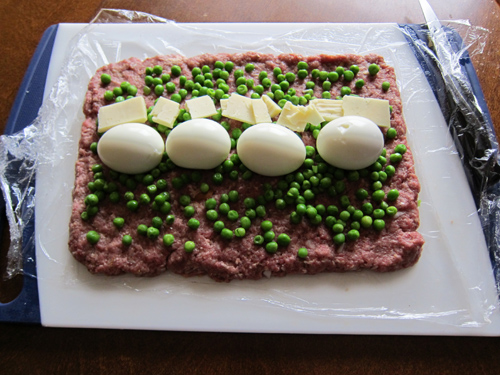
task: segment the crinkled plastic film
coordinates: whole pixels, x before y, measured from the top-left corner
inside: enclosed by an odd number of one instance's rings
[[[33,188],[35,172],[51,184],[37,187],[37,221],[45,223],[46,230],[34,233],[37,244],[37,263],[52,270],[38,275],[48,284],[59,283],[66,289],[102,289],[133,298],[137,293],[159,298],[175,294],[223,305],[237,301],[253,308],[318,317],[397,321],[422,321],[438,325],[473,328],[488,325],[498,303],[486,245],[481,228],[498,219],[498,198],[488,190],[481,191],[481,209],[478,214],[455,143],[437,103],[424,73],[406,60],[410,49],[404,35],[410,36],[411,31],[394,24],[357,26],[346,24],[317,25],[298,24],[281,32],[282,26],[272,24],[243,29],[229,23],[223,28],[192,24],[180,24],[143,13],[120,10],[103,10],[72,42],[59,77],[35,122],[21,133],[2,137],[1,181],[8,208],[12,244],[9,255],[9,276],[22,272],[22,245],[20,239],[26,222],[34,213],[35,192]],[[306,276],[294,275],[257,281],[234,281],[228,284],[217,283],[204,277],[185,278],[168,272],[155,278],[139,278],[128,275],[117,277],[103,277],[92,275],[72,258],[67,248],[67,227],[71,210],[71,192],[81,124],[83,120],[82,106],[88,82],[98,67],[133,56],[143,58],[164,54],[198,55],[202,53],[239,52],[245,51],[312,54],[379,53],[395,68],[408,130],[408,140],[414,154],[416,171],[422,185],[419,229],[426,241],[421,260],[412,268],[387,274],[368,272]],[[467,25],[469,53],[481,53],[486,31]],[[109,32],[109,28],[141,23],[155,24],[166,31]],[[496,158],[497,148],[493,133],[489,130],[490,156]],[[435,195],[436,185],[451,187],[451,194]],[[457,230],[466,234],[457,240],[453,235]],[[455,185],[465,186],[460,192],[452,192]],[[497,233],[486,232],[496,241],[500,238]],[[462,205],[453,204],[458,199],[464,200]]]

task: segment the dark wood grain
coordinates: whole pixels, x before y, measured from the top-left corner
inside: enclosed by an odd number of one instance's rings
[[[0,324],[0,374],[134,374],[141,373],[164,374],[292,374],[300,373],[321,374],[497,374],[500,367],[499,338],[372,336],[333,336],[197,333],[45,328],[27,325]],[[64,22],[89,22],[102,7],[139,10],[182,22],[393,22],[420,23],[424,20],[417,1],[383,0],[360,0],[342,1],[256,0],[252,1],[220,0],[215,2],[204,0],[140,0],[110,1],[3,0],[0,4],[0,133],[5,127],[7,118],[25,71],[44,30],[52,24]],[[489,33],[483,53],[476,54],[473,58],[496,129],[500,135],[500,101],[498,97],[500,77],[500,40],[498,0],[429,0],[440,19],[470,19],[471,24],[489,29]],[[15,295],[16,285],[2,283],[0,287],[0,301]],[[4,232],[2,247],[4,252],[7,244]]]

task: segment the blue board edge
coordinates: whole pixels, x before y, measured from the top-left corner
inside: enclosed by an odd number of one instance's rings
[[[9,135],[20,131],[33,122],[37,116],[43,101],[45,85],[53,47],[57,33],[58,25],[51,25],[44,33],[35,51],[16,97],[5,128],[5,134]],[[31,323],[36,324],[41,323],[39,296],[37,283],[36,260],[34,237],[34,216],[28,224],[23,234],[24,251],[23,258],[23,286],[21,292],[13,301],[0,305],[0,321],[5,322]],[[5,202],[1,196],[0,207],[0,232],[5,224],[2,219],[5,211]]]
[[[427,25],[411,24],[400,24],[399,26],[419,63],[438,102],[444,117],[448,122],[450,114],[450,106],[445,91],[439,88],[444,86],[444,81],[438,68],[433,59],[421,50],[419,44],[427,44],[429,36],[429,32]],[[495,207],[485,214],[480,215],[480,218],[489,254],[498,294],[500,299],[500,249],[497,244],[498,240],[496,237],[496,228],[499,227],[500,208]],[[482,124],[485,125],[492,139],[496,140],[496,134],[491,116],[475,69],[469,54],[466,50],[460,59],[460,64],[469,81],[470,86],[479,107],[482,113]],[[449,41],[457,51],[462,49],[463,45],[463,40],[456,31],[449,29],[452,39]],[[498,196],[500,195],[500,181],[487,186],[487,193]],[[475,201],[477,208],[480,209],[481,190],[476,189],[471,183],[471,192]],[[464,161],[464,168],[468,177],[471,175],[470,164]],[[496,151],[499,152],[498,147],[495,143]],[[492,176],[495,171],[490,171]]]

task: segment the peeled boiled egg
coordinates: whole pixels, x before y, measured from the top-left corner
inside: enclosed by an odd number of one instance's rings
[[[268,123],[262,123],[250,127],[244,131],[238,139],[237,150],[238,155],[243,164],[253,172],[266,176],[281,176],[292,172],[301,166],[305,159],[306,153],[305,146],[301,139],[292,131],[285,127],[280,125]]]
[[[192,119],[179,124],[170,133],[166,142],[166,151],[172,161],[177,165],[184,168],[199,169],[211,169],[216,167],[222,163],[227,157],[231,148],[231,141],[228,132],[218,123],[212,120],[206,119]]]
[[[162,137],[156,130],[146,124],[136,123],[128,123],[113,127],[104,133],[98,142],[97,151],[100,158],[105,165],[118,172],[129,174],[133,174],[144,173],[156,167],[160,162],[162,158],[164,150],[164,143]]]
[[[379,158],[384,146],[384,137],[379,127],[372,121],[364,117],[358,116],[344,116],[331,121],[321,129],[317,138],[316,146],[319,154],[326,162],[336,167],[349,170],[353,170],[365,168],[371,165]]]

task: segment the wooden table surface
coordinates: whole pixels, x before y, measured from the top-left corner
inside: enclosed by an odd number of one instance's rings
[[[379,336],[293,335],[166,332],[44,328],[30,325],[0,324],[0,372],[7,374],[136,374],[140,373],[163,374],[293,374],[297,373],[328,374],[339,373],[388,374],[498,374],[500,366],[500,340],[496,338]],[[44,30],[52,24],[72,22],[89,22],[101,8],[114,8],[144,11],[180,22],[388,22],[423,23],[424,19],[417,0],[353,0],[349,1],[325,0],[300,1],[296,0],[219,0],[215,1],[201,0],[129,0],[123,1],[77,0],[3,0],[0,4],[0,133],[3,130],[25,71]],[[498,134],[500,134],[500,101],[498,97],[500,70],[499,0],[429,0],[440,19],[469,19],[473,25],[489,29],[483,53],[474,55],[473,60]],[[5,302],[14,297],[20,286],[19,280],[0,282],[0,301]],[[2,238],[2,253],[8,245],[8,234],[4,231]]]

